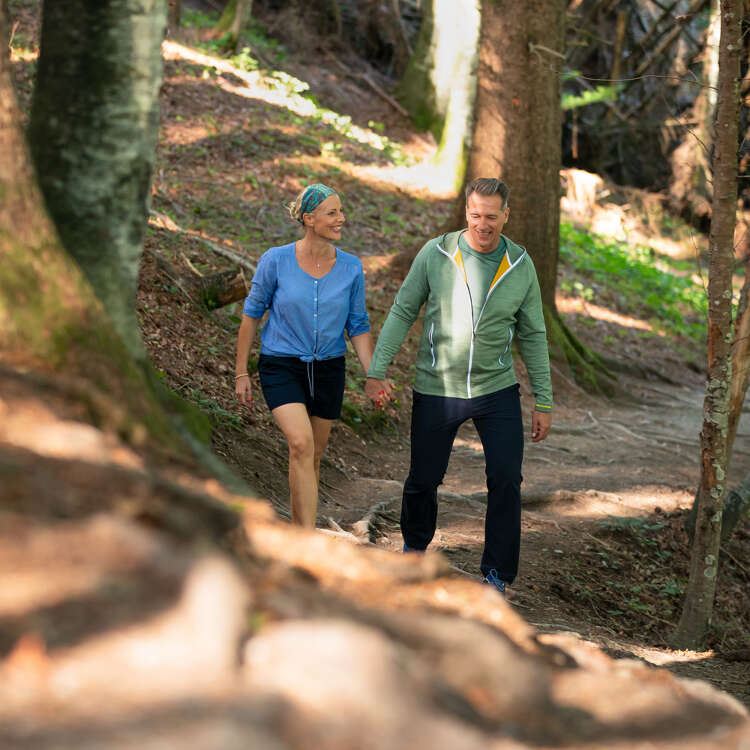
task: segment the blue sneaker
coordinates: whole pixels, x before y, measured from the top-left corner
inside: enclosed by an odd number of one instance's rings
[[[506,582],[498,577],[497,569],[490,569],[484,577],[483,579],[483,583],[491,585],[504,597],[506,593]]]
[[[419,550],[415,548],[410,547],[405,543],[404,542],[403,548],[403,552],[406,553],[422,553],[425,551],[423,550]]]

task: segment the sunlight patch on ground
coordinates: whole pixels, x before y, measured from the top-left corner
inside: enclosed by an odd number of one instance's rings
[[[452,183],[456,176],[446,170],[436,166],[427,160],[413,166],[402,166],[398,167],[373,165],[363,166],[350,163],[342,163],[339,168],[348,175],[369,183],[377,183],[400,189],[414,195],[427,194],[433,197],[445,199],[456,198],[456,193]]]
[[[653,327],[647,322],[633,317],[621,314],[611,310],[591,303],[576,297],[569,297],[558,295],[556,301],[558,311],[563,314],[576,313],[607,322],[614,323],[629,328],[633,328],[648,331],[654,331]]]
[[[692,507],[694,493],[683,490],[677,490],[667,487],[637,486],[631,488],[619,489],[615,492],[601,492],[593,490],[582,490],[575,493],[576,499],[560,501],[554,504],[554,513],[560,516],[587,518],[602,517],[629,518],[650,515],[656,507],[667,513]],[[545,513],[545,505],[534,507],[534,512]]]
[[[454,442],[454,447],[460,447],[467,448],[471,450],[479,453],[483,453],[483,448],[480,441],[476,440],[461,438],[457,437]]]
[[[312,100],[298,92],[291,77],[274,77],[259,71],[242,71],[226,60],[209,56],[191,48],[172,41],[165,41],[162,46],[164,60],[183,60],[233,76],[246,85],[239,85],[219,75],[215,82],[217,86],[228,93],[250,99],[259,100],[284,108],[302,117],[318,119],[347,137],[381,151],[386,148],[388,141],[377,133],[353,124],[350,118],[322,108]],[[401,189],[414,194],[424,193],[433,197],[446,198],[456,197],[453,183],[455,176],[445,169],[426,160],[412,166],[365,166],[344,162],[339,167],[345,174],[370,183],[377,183]],[[194,131],[195,140],[205,137],[205,130],[201,126]],[[191,136],[183,125],[180,129],[182,143]]]
[[[630,646],[629,649],[634,655],[643,659],[648,662],[657,666],[663,666],[668,664],[686,662],[696,662],[714,658],[716,654],[713,650],[703,652],[691,651],[675,651],[635,646]]]
[[[382,151],[386,142],[382,137],[371,131],[352,124],[349,118],[321,108],[314,101],[300,94],[293,78],[285,74],[280,74],[276,77],[257,71],[244,71],[237,68],[228,61],[206,55],[194,49],[172,41],[165,41],[162,45],[162,53],[165,60],[183,60],[231,75],[243,82],[246,86],[239,86],[222,77],[216,79],[217,86],[230,93],[247,98],[259,100],[287,109],[303,117],[316,117],[348,137]]]

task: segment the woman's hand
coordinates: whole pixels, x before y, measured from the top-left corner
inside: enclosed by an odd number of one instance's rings
[[[236,378],[236,396],[241,404],[248,405],[253,402],[251,381],[247,374],[244,374]]]
[[[374,378],[367,378],[365,385],[365,393],[372,402],[376,409],[383,409],[386,403],[392,400],[393,394],[393,388],[390,382],[384,379],[382,380]]]

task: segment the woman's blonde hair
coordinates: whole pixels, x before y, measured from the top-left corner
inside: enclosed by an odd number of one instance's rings
[[[287,211],[290,217],[301,224],[303,223],[302,219],[301,208],[302,200],[307,188],[303,188],[291,203],[286,204]]]

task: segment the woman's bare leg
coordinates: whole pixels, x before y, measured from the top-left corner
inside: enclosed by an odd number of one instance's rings
[[[288,403],[275,408],[271,413],[284,434],[289,446],[289,475],[291,518],[292,523],[311,528],[315,528],[318,499],[318,483],[315,459],[316,452],[313,426],[304,403]]]
[[[318,417],[310,417],[313,434],[314,444],[314,465],[316,480],[316,487],[319,487],[320,477],[320,464],[323,453],[328,441],[334,420],[325,419]]]

